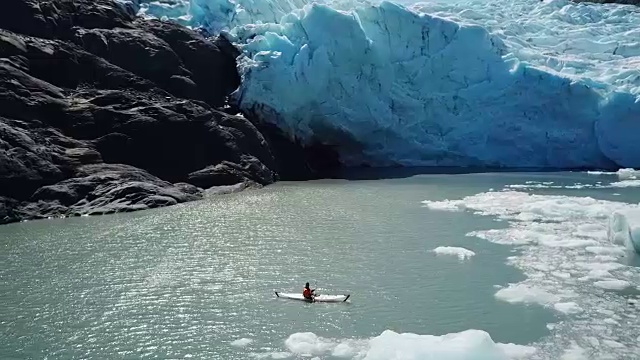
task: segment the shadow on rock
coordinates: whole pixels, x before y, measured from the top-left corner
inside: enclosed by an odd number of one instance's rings
[[[136,18],[131,7],[113,0],[6,0],[9,10],[0,14],[0,173],[0,223],[47,217],[122,212],[176,204],[201,198],[204,189],[219,186],[264,186],[279,179],[278,166],[270,144],[257,127],[243,116],[228,114],[227,96],[241,84],[235,61],[238,51],[223,37],[209,39],[177,24]]]

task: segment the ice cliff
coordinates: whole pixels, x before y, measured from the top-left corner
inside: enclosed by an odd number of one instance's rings
[[[640,10],[634,6],[578,4],[563,0],[465,1],[394,4],[390,2],[281,0],[162,0],[140,4],[140,15],[174,19],[188,26],[203,28],[211,32],[224,31],[243,53],[238,63],[243,82],[233,95],[243,110],[265,112],[287,133],[305,139],[317,138],[338,146],[345,163],[463,166],[540,167],[552,168],[601,167],[640,167],[640,71]]]

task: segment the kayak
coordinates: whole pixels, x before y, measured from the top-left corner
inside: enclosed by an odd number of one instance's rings
[[[302,294],[296,293],[281,293],[276,291],[275,293],[277,297],[282,298],[311,302],[346,302],[350,298],[350,294],[340,295],[327,295],[319,294],[314,297],[313,301],[305,298]]]

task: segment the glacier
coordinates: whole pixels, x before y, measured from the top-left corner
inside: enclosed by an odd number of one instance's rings
[[[355,0],[171,0],[141,1],[139,15],[172,20],[213,33],[221,32],[243,51],[237,62],[243,83],[232,96],[243,111],[263,114],[291,136],[306,141],[318,139],[337,148],[345,165],[392,165],[563,168],[614,168],[640,166],[640,142],[635,140],[640,132],[640,9],[634,6],[575,3],[564,0],[519,0],[507,1],[481,0],[398,2]]]

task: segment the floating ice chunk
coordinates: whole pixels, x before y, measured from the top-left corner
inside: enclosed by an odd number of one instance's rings
[[[615,280],[609,280],[595,281],[594,286],[604,289],[609,290],[622,290],[630,286],[630,282],[623,280],[617,280],[613,279]]]
[[[522,245],[534,243],[537,243],[539,234],[533,231],[514,229],[490,229],[492,230],[475,231],[468,233],[467,236],[474,236],[497,244],[506,245]]]
[[[573,340],[574,346],[562,354],[556,352],[545,358],[560,359],[607,359],[634,358],[640,351],[640,345],[627,336],[609,338],[626,346],[618,348],[592,346],[586,338],[590,336],[600,339],[602,334],[622,333],[634,334],[640,331],[640,323],[634,320],[629,321],[627,300],[620,295],[594,291],[594,285],[615,290],[630,286],[637,287],[640,283],[640,268],[626,265],[616,260],[627,255],[623,247],[611,244],[610,237],[611,230],[610,219],[613,213],[639,209],[638,205],[583,197],[529,194],[511,190],[487,192],[446,202],[457,204],[455,208],[480,215],[491,216],[507,222],[507,228],[473,231],[466,235],[482,238],[495,243],[519,246],[515,255],[507,257],[507,263],[522,270],[528,279],[496,291],[495,297],[500,300],[516,303],[535,303],[569,314],[580,312],[585,313],[548,326],[552,334],[550,338],[569,342]],[[605,314],[605,318],[594,318],[594,312]],[[574,240],[580,240],[581,246],[569,246]],[[439,204],[435,201],[432,208],[437,208]],[[553,348],[559,345],[553,339]]]
[[[613,340],[612,340],[604,339],[606,340],[602,340],[602,343],[607,346],[613,348],[624,348],[625,346],[625,345]]]
[[[537,349],[533,347],[514,344],[508,343],[510,344],[505,344],[497,343],[498,347],[504,351],[508,358],[514,360],[519,359],[523,359],[528,358],[536,353]]]
[[[515,184],[507,185],[506,188],[527,190],[534,189],[581,189],[599,187],[598,185],[584,184],[578,183],[570,185],[551,185],[552,183],[534,183],[530,184]]]
[[[238,339],[231,342],[230,345],[238,347],[244,347],[248,345],[253,342],[253,339],[247,338],[240,338],[242,339]]]
[[[500,192],[489,192],[467,197],[461,200],[429,201],[422,202],[431,208],[444,207],[443,203],[454,204],[459,208],[473,210],[480,214],[498,216],[499,218],[522,221],[542,220],[559,222],[585,218],[606,219],[610,214],[612,210],[628,208],[629,204],[598,200],[587,197],[557,196],[534,195],[517,191],[502,191]]]
[[[523,284],[512,284],[505,288],[501,289],[494,295],[499,299],[511,303],[533,303],[543,305],[550,305],[557,302],[562,299],[558,296],[550,293],[540,288],[533,287]]]
[[[572,239],[553,239],[553,241],[543,241],[539,244],[550,247],[573,248],[577,248],[591,246],[598,244],[596,240]]]
[[[554,271],[554,272],[550,273],[554,276],[563,279],[567,279],[571,278],[571,274],[567,272]]]
[[[617,211],[612,214],[609,220],[608,236],[611,243],[622,245],[640,254],[640,209],[636,208],[637,209],[632,209]]]
[[[479,330],[468,330],[458,333],[453,333],[440,336],[409,334],[409,333],[400,334],[387,330],[377,337],[370,340],[370,347],[363,359],[368,360],[409,359],[439,359],[446,360],[463,359],[467,360],[504,359],[517,359],[534,353],[535,349],[531,347],[512,344],[504,345],[494,343],[489,334]]]
[[[585,350],[576,344],[572,344],[572,346],[566,350],[565,351],[561,357],[560,360],[588,360],[589,358],[586,354]]]
[[[638,170],[630,168],[622,168],[624,169],[619,169],[616,173],[619,179],[636,179],[640,178],[640,170]]]
[[[567,314],[575,314],[580,313],[584,311],[577,303],[573,302],[567,302],[565,303],[558,303],[554,304],[554,308],[558,311]]]
[[[587,174],[594,175],[612,175],[617,176],[620,180],[633,179],[640,179],[640,171],[632,168],[622,168],[615,172],[597,171],[587,171]]]
[[[620,181],[611,183],[610,186],[614,188],[625,188],[640,187],[640,180],[622,180]]]
[[[452,201],[448,200],[440,201],[434,201],[426,200],[421,202],[424,206],[434,210],[449,211],[460,211],[465,209],[461,206],[464,204],[460,201]]]
[[[457,247],[442,246],[431,250],[438,255],[450,255],[457,256],[460,260],[464,260],[473,256],[475,256],[475,252],[461,247]]]
[[[584,276],[580,277],[580,280],[609,279],[612,278],[611,270],[612,271],[625,267],[622,264],[614,262],[575,262],[576,269],[577,268],[588,270],[588,273]]]
[[[604,319],[603,322],[607,324],[615,325],[619,325],[619,322],[612,318],[606,318],[608,319]]]
[[[320,337],[312,333],[296,333],[289,336],[284,343],[290,354],[297,357],[328,356],[366,360],[410,359],[473,360],[495,360],[522,359],[537,353],[534,347],[512,344],[495,343],[487,332],[473,329],[456,333],[452,333],[439,336],[414,334],[410,333],[397,333],[388,329],[376,337],[365,339],[329,339]]]
[[[614,316],[615,314],[615,312],[611,310],[603,309],[597,309],[597,312],[604,315],[609,316]]]
[[[585,250],[594,254],[601,255],[609,255],[619,257],[621,257],[625,255],[625,253],[623,249],[617,247],[607,246],[590,246],[585,248]]]
[[[297,333],[293,334],[285,341],[285,345],[290,352],[294,354],[311,356],[314,355],[321,355],[329,352],[337,346],[334,342],[319,337],[315,334],[310,332],[305,332],[303,333]]]
[[[269,357],[273,359],[286,359],[291,357],[291,353],[285,352],[274,352],[270,354],[269,353]]]
[[[609,262],[616,261],[617,259],[616,257],[607,255],[596,255],[594,258],[595,261],[602,262]]]

